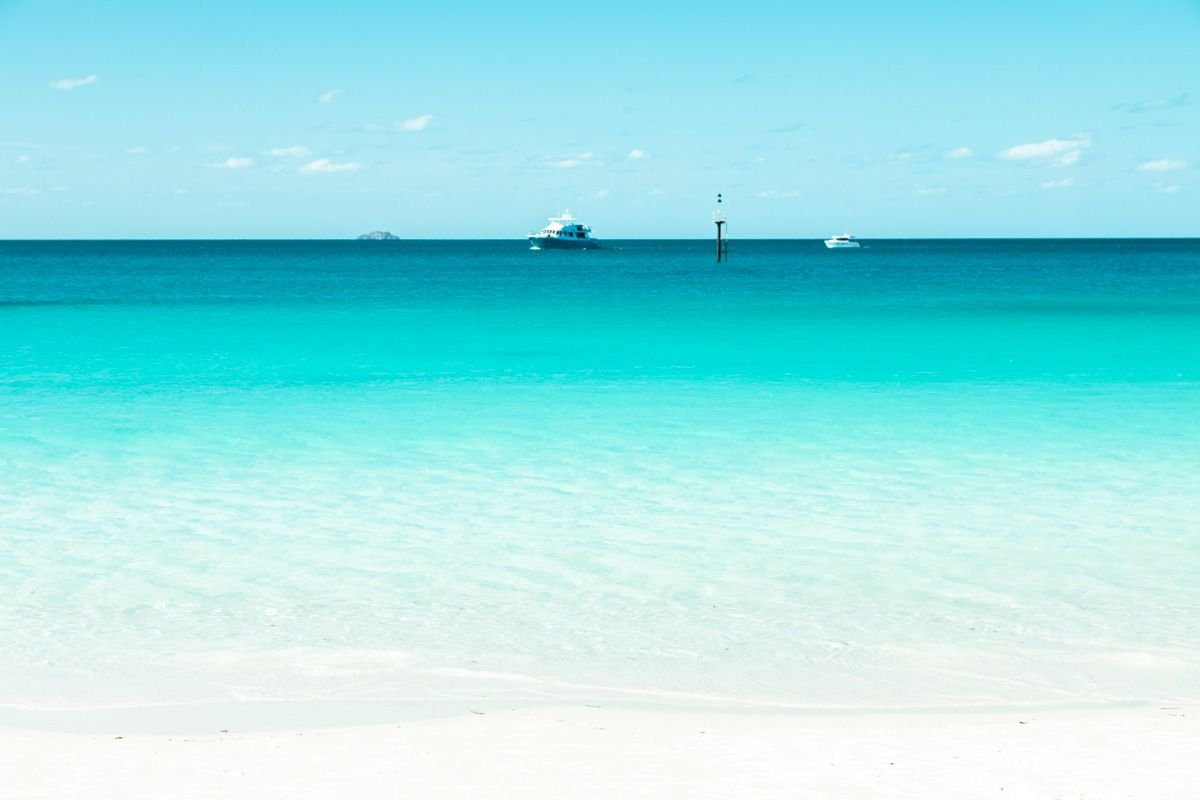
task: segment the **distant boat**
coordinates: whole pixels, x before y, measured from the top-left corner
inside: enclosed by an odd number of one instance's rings
[[[853,236],[846,234],[841,235],[836,235],[824,241],[826,247],[831,249],[842,248],[857,248],[861,246],[859,241]]]
[[[563,211],[561,216],[549,218],[549,224],[536,234],[529,234],[528,239],[533,249],[587,249],[599,247],[599,242],[592,237],[590,227],[579,222],[567,211]]]

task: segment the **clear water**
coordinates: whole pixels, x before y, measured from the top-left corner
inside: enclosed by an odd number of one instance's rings
[[[266,699],[622,698],[857,707],[1197,700],[1200,691],[1200,241],[881,241],[859,251],[827,251],[817,242],[736,242],[728,265],[712,264],[709,242],[620,242],[598,252],[531,252],[520,242],[358,242],[0,243],[0,706],[57,707]]]

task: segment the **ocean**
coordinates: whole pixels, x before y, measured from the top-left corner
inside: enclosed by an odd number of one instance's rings
[[[860,709],[1197,702],[1200,694],[1200,240],[875,240],[859,251],[828,251],[817,241],[733,241],[728,263],[716,264],[709,241],[621,241],[592,252],[531,251],[521,241],[0,242],[0,708],[59,709],[263,701],[384,701],[417,705],[500,697],[511,704],[589,699],[649,704]]]

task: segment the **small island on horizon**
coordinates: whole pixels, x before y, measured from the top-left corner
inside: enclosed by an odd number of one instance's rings
[[[366,234],[359,235],[356,240],[399,240],[400,237],[396,236],[388,231],[381,231],[377,230]]]

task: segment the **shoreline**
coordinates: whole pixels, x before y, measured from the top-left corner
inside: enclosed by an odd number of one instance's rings
[[[766,718],[786,717],[799,719],[930,718],[964,719],[1000,715],[1048,715],[1116,714],[1187,709],[1200,709],[1195,699],[1166,700],[1149,698],[1088,702],[905,706],[829,706],[732,700],[705,702],[646,700],[625,696],[531,698],[481,695],[438,699],[388,698],[360,698],[289,700],[229,700],[58,708],[0,705],[0,730],[72,735],[200,735],[220,730],[266,733],[294,730],[349,729],[380,725],[415,724],[456,719],[468,715],[538,714],[567,709],[599,709],[622,714]]]
[[[1024,711],[782,712],[647,710],[573,705],[510,710],[464,709],[456,716],[379,724],[244,731],[232,726],[197,734],[134,733],[68,733],[0,727],[0,767],[12,796],[47,798],[89,797],[260,798],[395,797],[408,793],[421,797],[611,797],[615,792],[634,797],[1136,797],[1185,797],[1193,779],[1190,757],[1200,745],[1200,714],[1195,706]]]

